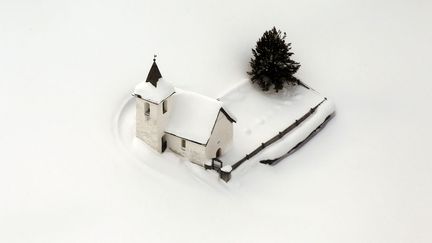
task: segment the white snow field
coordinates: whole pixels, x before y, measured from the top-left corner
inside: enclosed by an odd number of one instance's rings
[[[423,0],[307,1],[202,1],[36,0],[1,0],[0,8],[0,242],[270,242],[417,242],[432,242],[432,161],[430,153],[432,88],[431,62],[432,50],[432,2]],[[296,76],[335,103],[337,114],[325,128],[299,150],[274,166],[248,162],[237,169],[229,184],[217,179],[217,174],[181,160],[171,153],[160,155],[136,140],[127,140],[128,132],[121,133],[120,127],[128,127],[127,108],[135,85],[144,80],[152,63],[153,54],[158,54],[158,65],[163,76],[176,87],[217,98],[219,94],[246,79],[252,47],[264,31],[274,25],[285,31],[295,53],[293,58],[303,64]]]
[[[233,147],[219,158],[225,163],[233,164],[241,159],[261,145],[294,123],[304,115],[311,109],[324,101],[325,97],[313,90],[300,85],[289,87],[281,92],[269,92],[265,93],[247,80],[242,82],[220,97],[226,108],[236,117],[237,121],[234,125]],[[313,127],[306,129],[302,129],[303,122],[294,130],[301,130],[300,133],[305,136],[290,136],[290,133],[282,138],[284,140],[292,140],[293,146],[288,146],[284,145],[279,149],[286,153],[298,143],[302,141],[323,122],[326,117],[333,113],[334,109],[330,108],[327,112],[320,113],[320,116],[313,116],[308,118],[307,121],[316,117],[320,121]],[[281,153],[276,154],[272,153],[267,159],[277,158]],[[268,146],[265,150],[270,149]]]

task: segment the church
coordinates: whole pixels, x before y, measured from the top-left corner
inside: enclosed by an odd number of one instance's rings
[[[147,77],[146,81],[138,84],[135,88],[133,95],[136,102],[136,137],[142,140],[155,150],[161,153],[165,151],[167,148],[192,162],[202,166],[212,159],[217,158],[229,149],[232,143],[233,137],[233,123],[237,122],[234,117],[223,105],[221,101],[214,99],[192,92],[174,88],[170,83],[163,79],[155,60],[153,58],[153,63]]]

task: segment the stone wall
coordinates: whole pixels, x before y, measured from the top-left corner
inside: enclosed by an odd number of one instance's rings
[[[172,151],[186,158],[192,162],[202,166],[204,166],[204,164],[208,159],[206,156],[206,147],[203,145],[187,140],[185,140],[185,146],[183,149],[181,145],[183,139],[179,137],[169,134],[165,134],[167,140],[168,146]]]
[[[169,97],[164,101],[167,102],[167,111],[164,115],[163,110],[162,103],[156,104],[146,101],[140,98],[136,97],[136,136],[141,139],[158,152],[162,152],[162,143],[161,141],[170,112],[171,108],[171,102]],[[150,110],[149,116],[145,116],[145,103],[149,104]]]

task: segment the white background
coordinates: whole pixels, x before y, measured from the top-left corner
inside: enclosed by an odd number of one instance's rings
[[[392,242],[431,242],[432,208],[431,109],[432,3],[425,0],[397,1],[164,1],[110,0],[44,1],[0,0],[0,242]],[[160,157],[149,151],[147,161],[137,160],[123,149],[115,135],[119,110],[137,83],[145,79],[154,53],[159,54],[158,63],[163,75],[177,87],[193,90],[213,97],[245,78],[252,47],[262,33],[274,25],[287,32],[288,40],[293,43],[294,58],[303,64],[297,76],[336,103],[337,115],[324,130],[298,152],[274,167],[258,165],[226,184],[217,181],[210,185],[195,177],[166,175],[149,165]],[[172,161],[178,167],[185,162]]]

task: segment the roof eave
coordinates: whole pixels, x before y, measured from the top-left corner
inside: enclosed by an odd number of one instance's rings
[[[165,98],[163,99],[159,102],[157,102],[143,98],[141,95],[134,93],[130,94],[135,97],[151,103],[158,105],[162,103],[164,101],[170,97],[175,93],[177,92],[173,91],[172,93]]]
[[[236,123],[236,119],[234,118],[222,107],[221,110],[230,122],[235,123]]]

